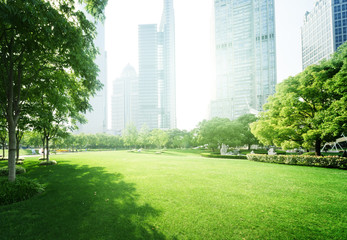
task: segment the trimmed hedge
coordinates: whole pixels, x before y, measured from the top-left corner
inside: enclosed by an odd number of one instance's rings
[[[18,176],[14,182],[9,182],[7,178],[3,177],[0,178],[0,205],[5,205],[29,199],[35,195],[44,191],[44,187],[40,184],[35,181],[36,180],[26,178],[24,177]]]
[[[216,158],[232,159],[247,159],[247,156],[239,155],[223,155],[212,153],[201,153],[201,156],[205,157]]]
[[[247,157],[248,160],[262,162],[275,163],[293,165],[314,166],[321,167],[334,168],[347,169],[347,158],[334,156],[315,156],[293,155],[272,155],[252,154],[248,154]]]

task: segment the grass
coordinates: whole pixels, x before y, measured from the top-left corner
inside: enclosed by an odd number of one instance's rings
[[[38,160],[26,158],[24,165],[27,169],[25,176],[37,179],[41,183],[46,183],[46,192],[29,200],[5,206],[0,206],[0,225],[1,239],[174,239],[347,239],[347,190],[346,186],[347,172],[343,170],[281,165],[240,160],[203,158],[191,151],[166,151],[161,154],[150,152],[135,153],[124,151],[81,153],[58,155],[51,157],[59,163],[53,166],[38,166]],[[0,167],[5,164],[0,161]]]

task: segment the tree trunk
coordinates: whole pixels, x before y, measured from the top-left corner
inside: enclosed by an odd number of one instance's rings
[[[9,174],[8,179],[10,182],[14,182],[16,178],[15,164],[16,156],[16,133],[15,124],[11,123],[9,125],[9,141],[8,160],[8,164]]]
[[[48,163],[49,160],[49,137],[46,136],[46,159]]]
[[[45,159],[45,137],[43,137],[42,140],[42,152],[41,155],[42,153],[42,158]]]
[[[3,142],[2,147],[3,153],[2,157],[3,156],[4,159],[5,157],[5,142]]]
[[[251,148],[251,144],[248,144],[248,150],[252,149]]]
[[[321,139],[317,139],[315,143],[315,152],[316,156],[321,156]]]

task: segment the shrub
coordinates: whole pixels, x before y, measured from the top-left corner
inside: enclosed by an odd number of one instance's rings
[[[0,168],[0,176],[8,176],[9,172],[8,170],[8,166]],[[16,174],[21,174],[26,172],[26,169],[20,166],[15,166],[16,170]]]
[[[0,205],[4,205],[13,203],[29,199],[35,195],[44,191],[44,187],[40,184],[35,181],[36,180],[26,178],[24,177],[18,176],[14,182],[9,182],[7,178],[1,177],[0,180]]]
[[[254,154],[250,154],[246,156],[248,160],[255,161],[273,163],[287,164],[292,165],[296,165],[313,166],[333,168],[347,169],[347,158],[340,157],[336,156],[316,156],[294,155],[264,155]]]
[[[223,155],[212,153],[201,153],[201,156],[205,157],[218,158],[233,159],[247,159],[247,156],[243,155]]]
[[[43,161],[42,161],[38,164],[41,165],[55,165],[58,163],[54,160],[45,161],[47,160]]]

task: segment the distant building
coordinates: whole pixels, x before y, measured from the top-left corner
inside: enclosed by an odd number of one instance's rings
[[[159,85],[158,62],[158,43],[157,24],[147,24],[145,25],[139,25],[138,34],[138,42],[139,46],[138,49],[139,53],[138,57],[139,65],[139,122],[140,126],[145,124],[151,129],[159,128]]]
[[[176,74],[175,51],[175,20],[173,4],[173,0],[164,0],[164,8],[161,21],[158,40],[159,54],[158,68],[159,72],[159,88],[160,86],[159,97],[160,101],[159,104],[160,108],[159,127],[162,129],[169,129],[176,128]]]
[[[88,133],[93,134],[98,133],[102,133],[106,132],[107,128],[107,58],[105,48],[105,31],[103,23],[99,22],[96,25],[97,32],[97,36],[94,42],[95,46],[99,49],[100,54],[96,58],[95,62],[98,66],[100,71],[99,70],[98,80],[103,84],[103,88],[97,92],[95,96],[91,97],[89,102],[94,110],[86,113],[85,116],[87,120],[87,123],[82,125],[80,124],[78,125],[79,129],[74,133]],[[91,19],[91,15],[87,14],[87,18]]]
[[[129,63],[124,69],[120,78],[117,78],[114,82],[113,86],[112,103],[111,101],[112,109],[112,129],[115,133],[120,134],[125,127],[130,123],[134,124],[139,129],[138,122],[138,80],[136,71]]]
[[[139,86],[139,116],[138,121],[141,126],[145,124],[151,129],[159,128],[164,129],[176,128],[176,86],[175,63],[175,22],[173,4],[173,0],[164,0],[164,8],[159,31],[156,24],[147,24],[139,25],[138,31],[139,71],[138,80]]]
[[[339,46],[347,40],[347,0],[317,0],[315,4],[314,9],[310,12],[306,12],[304,19],[304,23],[301,29],[302,47],[302,65],[303,69],[310,65],[318,63],[321,60],[330,58],[331,54],[335,52]]]
[[[216,65],[216,83],[214,97],[210,105],[210,118],[219,117],[228,118],[233,120],[244,114],[256,111],[260,111],[267,98],[275,92],[275,86],[277,81],[276,64],[276,54],[274,0],[214,0],[214,46]]]

